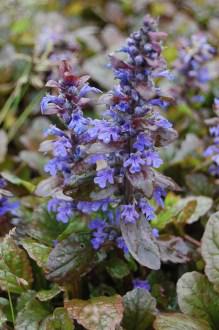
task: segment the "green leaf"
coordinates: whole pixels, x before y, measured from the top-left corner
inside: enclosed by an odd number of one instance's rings
[[[122,259],[114,257],[115,258],[111,258],[108,262],[107,260],[106,269],[108,273],[109,273],[112,278],[121,279],[128,275],[130,273],[129,268],[126,262]]]
[[[35,192],[34,192],[36,196],[43,197],[48,197],[53,195],[58,191],[60,183],[60,178],[55,176],[53,176],[46,179],[40,181],[36,188]]]
[[[72,219],[68,224],[65,230],[58,236],[57,240],[60,241],[61,241],[67,238],[68,237],[73,233],[82,232],[86,230],[87,226],[85,222],[83,222],[83,220],[78,217]]]
[[[86,329],[93,330],[115,330],[116,326],[120,324],[123,315],[123,311],[122,296],[117,295],[110,297],[99,297],[91,299],[86,301],[78,299],[74,299],[65,302],[65,307],[68,311],[70,318],[74,319]]]
[[[94,288],[91,284],[90,287],[90,298],[94,297],[103,296],[112,296],[116,294],[116,289],[106,284],[102,283],[100,283],[97,287],[95,284]]]
[[[32,270],[27,256],[25,252],[17,246],[10,236],[6,236],[0,244],[0,286],[2,290],[8,291],[15,293],[20,293],[30,288],[32,281]]]
[[[170,205],[165,204],[165,209],[159,213],[155,219],[151,221],[152,226],[161,229],[165,228],[166,224],[173,223],[191,224],[199,220],[202,216],[206,214],[212,206],[213,202],[211,198],[203,196],[190,196],[185,198],[179,199],[175,199],[175,204],[174,202]]]
[[[49,247],[36,241],[36,240],[29,238],[25,238],[20,241],[23,247],[27,252],[30,257],[34,260],[35,260],[39,267],[41,267],[45,268],[48,260],[49,255],[51,251],[51,247]]]
[[[188,254],[189,254],[189,250],[188,245],[184,242],[182,238],[170,235],[160,235],[159,240],[158,238],[158,243],[160,250],[161,259],[164,263],[169,261],[175,263],[184,263],[188,261],[189,261]]]
[[[186,183],[190,190],[193,194],[198,195],[211,196],[213,193],[214,189],[214,185],[211,183],[209,181],[207,176],[201,173],[194,173],[186,175]]]
[[[28,181],[22,179],[6,171],[2,171],[4,172],[1,172],[2,177],[9,182],[16,185],[25,187],[31,194],[35,189],[35,185]]]
[[[180,308],[182,312],[193,317],[200,318],[207,321],[216,330],[219,323],[219,295],[213,290],[213,286],[208,280],[205,276],[197,272],[189,272],[191,273],[186,273],[178,280],[177,287],[178,303]]]
[[[15,34],[19,34],[23,33],[28,30],[31,26],[29,25],[31,24],[29,18],[21,18],[19,19],[14,22],[13,23],[11,27],[11,32]]]
[[[45,158],[38,152],[36,151],[22,150],[19,154],[19,160],[26,164],[31,169],[33,169],[43,174],[44,172],[44,166],[46,162]]]
[[[56,284],[54,284],[50,289],[46,290],[42,290],[37,293],[36,296],[40,301],[46,301],[50,300],[59,294],[62,290],[62,288],[61,288]]]
[[[204,234],[202,239],[201,252],[206,265],[205,266],[205,272],[210,282],[214,284],[214,288],[219,292],[219,212],[217,212],[212,215],[206,225]]]
[[[0,163],[4,162],[5,158],[7,154],[8,146],[8,137],[5,131],[4,130],[0,130],[0,142],[1,140],[0,149]]]
[[[27,121],[28,117],[32,114],[34,110],[38,105],[39,104],[44,92],[42,91],[41,91],[35,95],[35,96],[31,101],[23,110],[20,115],[16,118],[16,120],[12,126],[13,127],[10,127],[8,134],[9,141],[12,141],[18,132],[21,131],[21,128],[23,124]],[[26,151],[21,151],[24,152],[28,152]],[[44,157],[40,158],[43,159],[43,158]],[[28,155],[27,153],[26,155]]]
[[[157,214],[155,219],[152,220],[151,223],[152,226],[158,229],[164,229],[167,224],[172,222],[175,214],[175,206],[180,199],[180,197],[176,195],[171,192],[169,192],[166,197],[165,200],[165,205],[164,209]]]
[[[17,300],[16,305],[16,311],[18,312],[24,309],[27,303],[28,303],[35,298],[36,293],[37,292],[33,290],[30,290],[26,291],[20,294]]]
[[[72,330],[74,329],[74,325],[73,322],[68,315],[68,313],[66,309],[61,307],[60,308],[56,308],[53,313],[53,315],[47,317],[42,323],[39,330],[55,330],[53,329],[60,330]]]
[[[157,330],[211,330],[211,328],[207,322],[205,321],[196,319],[189,316],[178,313],[163,313],[159,315],[158,315],[154,323],[154,329]]]
[[[43,205],[34,210],[34,212],[25,212],[22,218],[22,221],[19,222],[19,226],[17,226],[15,231],[15,235],[18,240],[25,238],[31,238],[41,243],[46,245],[53,246],[54,244],[54,240],[56,240],[58,235],[61,234],[66,227],[66,225],[62,223],[57,221],[54,214],[48,212],[44,203]]]
[[[166,208],[160,212],[151,222],[151,225],[155,228],[162,230],[165,226],[173,221],[174,212],[175,210],[171,208],[172,209],[166,209]]]
[[[130,253],[133,257],[136,260],[142,265],[151,269],[156,270],[160,268],[160,254],[158,245],[156,241],[151,232],[151,228],[147,221],[142,217],[133,224],[131,223],[127,224],[121,221],[121,227],[122,235],[124,239]]]
[[[188,224],[191,224],[199,220],[202,216],[206,214],[212,206],[213,202],[211,198],[203,196],[189,196],[189,197],[182,199],[177,203],[176,208],[176,213],[181,212],[188,206],[188,204],[194,201],[196,204],[193,211],[189,214],[186,216],[182,217],[184,222]],[[180,221],[180,214],[177,219],[177,221]]]
[[[181,145],[177,150],[175,156],[171,161],[171,165],[172,164],[183,161],[184,159],[190,155],[194,154],[195,151],[202,146],[202,140],[199,139],[196,135],[192,133],[188,133],[185,138],[181,143]]]
[[[48,271],[47,278],[50,280],[54,280],[58,281],[63,280],[66,276],[70,275],[71,277],[78,276],[82,276],[88,272],[91,268],[95,260],[95,253],[90,243],[90,237],[86,233],[84,234],[75,233],[70,236],[66,239],[57,244],[50,254],[48,260],[47,267]]]
[[[7,321],[7,317],[6,316],[0,308],[0,327],[2,327],[5,323]],[[5,328],[0,328],[3,329]]]
[[[140,288],[136,288],[126,294],[123,298],[124,308],[125,308],[123,317],[122,326],[127,330],[136,330],[134,329],[142,330],[146,330],[151,326],[154,319],[157,313],[156,304],[156,298],[152,297],[150,293],[144,289]]]
[[[48,311],[43,304],[38,301],[34,299],[30,301],[29,301],[22,310],[18,312],[15,323],[15,330],[39,330],[39,327],[41,322],[49,313]]]

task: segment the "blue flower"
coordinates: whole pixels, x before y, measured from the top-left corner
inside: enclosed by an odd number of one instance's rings
[[[156,186],[158,187],[155,187],[153,194],[153,197],[156,202],[159,206],[164,207],[164,198],[166,195],[166,193],[164,189],[160,187]]]
[[[145,216],[146,220],[147,220],[151,221],[150,220],[154,219],[155,215],[154,211],[155,211],[153,207],[150,205],[146,199],[142,198],[139,202],[139,206],[142,212]]]
[[[159,168],[160,166],[163,162],[163,161],[160,157],[158,153],[154,151],[150,151],[150,150],[144,153],[145,160],[145,164],[149,166],[151,166],[155,168]]]
[[[86,214],[90,214],[94,212],[98,212],[96,211],[101,210],[104,212],[108,210],[109,206],[109,205],[111,201],[110,199],[102,199],[104,200],[92,201],[79,201],[77,205],[78,210]]]
[[[58,157],[64,157],[68,156],[69,153],[72,148],[72,146],[70,140],[64,136],[62,136],[62,137],[53,143],[54,148],[53,151],[54,155]]]
[[[113,141],[114,142],[118,141],[120,138],[119,133],[120,131],[118,127],[112,127],[111,125],[107,124],[106,125],[102,125],[102,126],[98,134],[98,140],[102,141],[107,144]]]
[[[10,201],[9,198],[5,197],[1,197],[0,200],[0,216],[2,216],[6,214],[7,213],[9,213],[14,214],[14,213],[19,206],[20,205],[18,201],[13,201],[15,202]]]
[[[216,137],[219,136],[219,125],[215,126],[210,128],[210,133],[211,135]]]
[[[150,291],[151,289],[151,287],[148,281],[146,280],[135,279],[131,282],[133,283],[133,287],[136,288],[141,288],[147,290],[145,291]]]
[[[87,129],[89,122],[89,120],[85,118],[80,114],[78,113],[76,113],[71,116],[71,120],[69,124],[68,123],[68,127],[74,131],[75,133],[79,135],[85,132]]]
[[[96,162],[102,160],[106,160],[106,157],[104,155],[100,154],[95,154],[90,156],[86,159],[86,163],[91,164],[96,164]]]
[[[168,70],[162,70],[164,71],[160,71],[153,73],[153,77],[163,77],[168,79],[169,80],[174,80],[174,77],[172,73]]]
[[[94,179],[94,182],[99,185],[100,188],[106,188],[107,184],[107,183],[112,184],[114,183],[114,179],[113,174],[114,174],[114,170],[110,168],[106,168],[106,169],[99,170],[97,173],[97,175]]]
[[[202,69],[201,67],[199,71],[198,69],[197,75],[197,79],[200,83],[204,83],[203,84],[208,82],[210,79],[209,71],[207,67],[202,67]]]
[[[124,254],[128,254],[129,252],[128,248],[122,236],[120,236],[116,238],[116,242],[118,249],[119,247],[122,251],[123,249]]]
[[[50,174],[51,176],[55,176],[58,172],[62,172],[64,175],[65,176],[69,174],[70,174],[70,165],[67,158],[63,158],[57,157],[48,161],[46,165],[44,167],[45,172],[51,173]]]
[[[158,98],[159,99],[153,99],[149,101],[151,102],[149,102],[151,105],[158,106],[162,108],[164,108],[168,107],[169,104],[170,103],[162,99]]]
[[[92,237],[91,241],[92,245],[95,250],[99,249],[102,245],[108,241],[115,241],[117,246],[118,247],[124,251],[124,253],[128,253],[127,248],[124,241],[120,235],[119,237],[118,225],[116,221],[116,216],[113,212],[108,212],[106,215],[106,219],[99,219],[101,218],[94,219],[89,223],[89,227],[92,231]]]
[[[51,212],[57,213],[56,219],[61,222],[66,223],[73,217],[74,213],[75,206],[73,202],[60,199],[56,198],[54,198],[50,200],[48,204],[48,211]]]
[[[60,107],[64,105],[65,101],[63,98],[51,95],[44,96],[41,102],[41,110],[42,114],[56,114],[58,112],[58,108],[53,106],[55,105]],[[51,105],[51,106],[48,105],[52,104]]]
[[[219,175],[219,124],[218,124],[215,126],[210,127],[209,132],[210,130],[210,134],[213,138],[213,144],[206,148],[206,149],[203,154],[206,157],[211,157],[211,159],[213,163],[209,168],[209,171],[212,175],[217,176]],[[218,116],[218,112],[219,100],[217,99],[215,99],[214,104],[215,111]],[[214,120],[214,122],[217,122],[217,120]]]
[[[48,129],[47,128],[45,132],[45,136],[47,136],[52,135],[62,137],[67,135],[62,131],[62,130],[58,128],[54,125],[50,125]]]
[[[152,235],[156,238],[160,237],[159,236],[159,232],[157,228],[153,228],[152,231]]]
[[[129,104],[127,102],[123,101],[122,101],[116,105],[116,108],[119,110],[117,111],[125,112],[129,110]]]
[[[107,233],[105,232],[104,231],[106,227],[106,223],[101,219],[94,219],[89,223],[89,227],[92,231],[92,236],[93,236],[91,240],[92,245],[95,250],[99,249],[104,243],[106,241],[107,237]]]
[[[0,178],[0,189],[5,189],[3,190],[1,191],[0,202],[0,216],[2,216],[8,213],[10,213],[14,215],[16,215],[16,212],[20,204],[18,201],[13,201],[12,197],[14,196],[4,188],[6,187],[6,181],[2,178]]]
[[[158,127],[162,127],[168,129],[172,127],[172,124],[165,118],[159,114],[156,114],[155,117],[155,123]]]
[[[145,165],[145,160],[142,159],[140,154],[138,153],[131,153],[129,158],[123,163],[124,167],[129,167],[129,170],[131,174],[137,173],[141,171],[142,165]]]
[[[134,205],[133,204],[130,204],[126,205],[122,205],[121,208],[121,219],[125,221],[123,222],[130,223],[134,223],[138,220],[139,216],[139,215],[136,210]]]
[[[87,96],[88,93],[94,93],[99,94],[97,93],[102,93],[102,91],[96,88],[91,86],[88,83],[84,85],[81,89],[79,93],[79,97],[83,97]]]
[[[144,133],[140,133],[137,137],[136,141],[133,145],[133,147],[137,150],[141,152],[148,148],[152,147],[153,143],[151,138],[150,137],[145,135]]]

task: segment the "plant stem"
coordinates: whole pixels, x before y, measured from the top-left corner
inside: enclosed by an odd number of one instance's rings
[[[190,236],[188,235],[184,235],[184,239],[186,240],[194,245],[198,246],[199,248],[201,245],[201,243]]]
[[[13,325],[15,325],[15,319],[13,305],[10,292],[8,288],[8,284],[7,286],[7,290],[9,301],[11,313]]]

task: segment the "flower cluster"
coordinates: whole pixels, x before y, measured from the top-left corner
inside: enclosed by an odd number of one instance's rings
[[[143,289],[147,291],[150,291],[151,289],[151,287],[148,281],[146,280],[134,279],[133,282],[133,287],[135,288],[139,288]]]
[[[207,122],[210,126],[210,134],[213,138],[213,144],[211,145],[205,150],[204,155],[206,157],[210,157],[213,163],[210,167],[209,170],[209,171],[212,175],[217,176],[219,175],[219,118],[217,117],[207,120]],[[214,108],[217,115],[219,114],[219,99],[216,98],[214,101]]]
[[[209,63],[213,58],[215,54],[215,48],[209,44],[206,36],[200,33],[200,34],[193,35],[190,39],[182,39],[180,44],[179,57],[175,64],[176,74],[176,79],[179,80],[175,91],[175,96],[186,98],[186,94],[190,94],[193,90],[194,94],[191,101],[200,103],[204,100],[202,95],[200,95],[200,91],[205,91],[208,87],[208,83],[212,78],[209,71],[208,66]]]
[[[91,101],[93,94],[100,93],[99,90],[89,85],[87,76],[78,77],[73,74],[70,67],[64,62],[60,71],[61,78],[58,82],[48,81],[47,86],[55,89],[55,95],[50,94],[44,97],[41,103],[42,113],[48,115],[58,115],[64,126],[63,130],[53,125],[48,130],[46,135],[52,135],[54,139],[45,141],[40,149],[46,152],[52,152],[53,156],[44,169],[52,176],[59,178],[58,183],[62,190],[62,198],[56,197],[49,202],[49,209],[57,213],[57,220],[65,222],[73,216],[76,211],[86,214],[93,218],[89,226],[92,231],[92,244],[96,250],[107,241],[116,241],[117,246],[127,251],[118,226],[121,221],[128,223],[134,223],[143,217],[148,221],[154,218],[155,208],[148,202],[152,198],[158,205],[162,207],[166,189],[174,189],[175,185],[171,180],[155,170],[163,163],[157,149],[167,145],[175,139],[177,135],[170,122],[161,115],[161,110],[167,106],[169,98],[164,97],[160,89],[157,85],[157,78],[162,77],[171,78],[162,55],[162,40],[166,38],[166,34],[157,30],[157,22],[147,15],[142,28],[129,37],[126,44],[121,50],[124,55],[125,59],[120,59],[110,54],[111,67],[118,83],[108,94],[101,97],[100,101],[107,105],[102,119],[94,119],[84,116],[83,110]],[[158,232],[154,230],[153,235],[157,236]]]
[[[0,179],[0,217],[3,216],[8,213],[12,213],[12,215],[17,208],[19,204],[17,201],[12,201],[10,200],[13,196],[9,191],[5,189],[6,185],[6,181],[4,179]]]
[[[41,13],[40,15],[36,16],[34,24],[37,26],[38,34],[36,39],[35,50],[35,54],[40,55],[47,52],[49,56],[49,60],[56,63],[64,58],[70,60],[72,59],[73,52],[75,52],[78,48],[73,32],[69,28],[70,24],[62,15],[54,12],[46,13],[47,14]]]

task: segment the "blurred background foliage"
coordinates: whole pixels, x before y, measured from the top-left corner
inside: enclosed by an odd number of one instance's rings
[[[160,212],[153,225],[164,231],[184,237],[189,243],[190,263],[177,265],[165,265],[163,270],[150,273],[148,277],[152,286],[152,295],[157,298],[160,308],[176,309],[175,283],[178,277],[187,270],[203,270],[204,264],[196,250],[202,236],[210,207],[215,211],[219,210],[218,201],[218,180],[209,176],[207,171],[209,163],[202,155],[204,150],[209,143],[208,130],[204,120],[213,116],[212,106],[214,97],[219,97],[219,56],[218,52],[219,26],[219,0],[213,0],[92,0],[1,0],[0,5],[0,173],[8,180],[11,191],[20,198],[21,203],[31,211],[41,200],[33,194],[38,183],[46,177],[43,168],[47,160],[39,151],[39,146],[44,138],[43,132],[49,126],[50,120],[40,115],[40,99],[46,94],[45,83],[49,78],[57,79],[59,60],[68,59],[74,67],[76,72],[89,74],[94,85],[104,91],[112,88],[114,82],[112,74],[107,66],[108,62],[107,54],[119,49],[128,35],[139,27],[145,14],[159,17],[160,30],[169,34],[164,52],[169,68],[174,70],[179,48],[180,39],[201,32],[207,36],[209,43],[216,48],[216,55],[208,64],[209,73],[211,78],[207,89],[203,92],[204,100],[192,107],[187,103],[177,99],[166,111],[166,115],[174,124],[179,133],[178,141],[163,151],[164,164],[161,171],[173,178],[182,188],[179,194],[181,198],[172,193],[167,196],[165,210]],[[126,276],[126,267],[115,276],[111,274],[119,269],[112,267],[108,270],[113,279],[97,277],[105,270],[105,263],[100,263],[96,271],[89,276],[89,285],[84,283],[91,296],[97,296],[103,294],[113,294],[118,291],[125,293],[124,287],[130,289],[129,284],[123,286],[117,279],[120,274]],[[47,220],[41,218],[31,234],[30,239],[37,238],[39,226],[45,229],[44,237],[51,234],[51,229],[46,227]],[[36,283],[37,289],[45,286],[45,281],[38,266],[34,265],[40,275]],[[99,116],[101,112],[101,104],[89,109],[89,116]],[[11,225],[3,219],[1,223],[0,235],[3,236]],[[132,260],[125,260],[132,272],[136,272],[136,263]],[[34,222],[36,215],[33,216],[27,212],[27,223],[20,227],[22,232],[30,219]],[[173,82],[161,82],[162,88],[169,91]],[[197,199],[189,200],[184,197],[189,195],[202,196],[203,200]],[[144,278],[148,272],[140,267],[140,273]],[[64,227],[57,228],[59,236],[63,234]],[[74,224],[69,230],[78,231]],[[52,218],[50,225],[54,227],[56,223]],[[63,238],[68,237],[68,229]],[[202,205],[202,212],[198,206]]]
[[[209,41],[216,48],[219,35],[219,4],[217,0],[184,0],[180,1],[146,0],[127,0],[113,1],[101,0],[83,1],[53,0],[47,1],[21,0],[13,1],[8,0],[0,2],[0,122],[1,128],[0,169],[9,171],[24,180],[33,179],[33,183],[39,181],[39,177],[43,175],[43,167],[45,160],[38,151],[39,145],[43,138],[43,132],[49,123],[47,119],[41,117],[39,107],[40,99],[46,92],[44,88],[45,81],[52,77],[57,77],[58,62],[65,57],[71,62],[77,72],[89,74],[94,84],[104,91],[111,88],[113,84],[112,74],[107,67],[108,61],[107,54],[120,48],[128,34],[140,26],[143,16],[147,13],[159,17],[161,30],[169,33],[167,45],[164,54],[170,68],[174,68],[174,64],[177,57],[180,39],[202,31],[207,36]],[[180,167],[187,172],[189,168],[202,166],[200,156],[195,158],[190,155],[195,151],[186,148],[195,139],[193,149],[200,151],[203,147],[203,141],[198,141],[200,137],[206,136],[207,128],[203,121],[197,121],[193,111],[201,111],[204,117],[208,118],[212,116],[212,105],[214,96],[219,96],[218,86],[219,59],[216,55],[209,65],[211,81],[203,103],[192,110],[186,103],[177,102],[168,110],[167,115],[180,133],[180,139],[185,139],[183,147],[180,141],[165,153],[165,168],[172,172],[172,167]],[[90,112],[97,116],[102,106],[98,105]],[[186,163],[184,155],[173,156],[177,152],[187,152]],[[170,86],[163,85],[164,90]],[[190,138],[185,136],[190,132]]]

